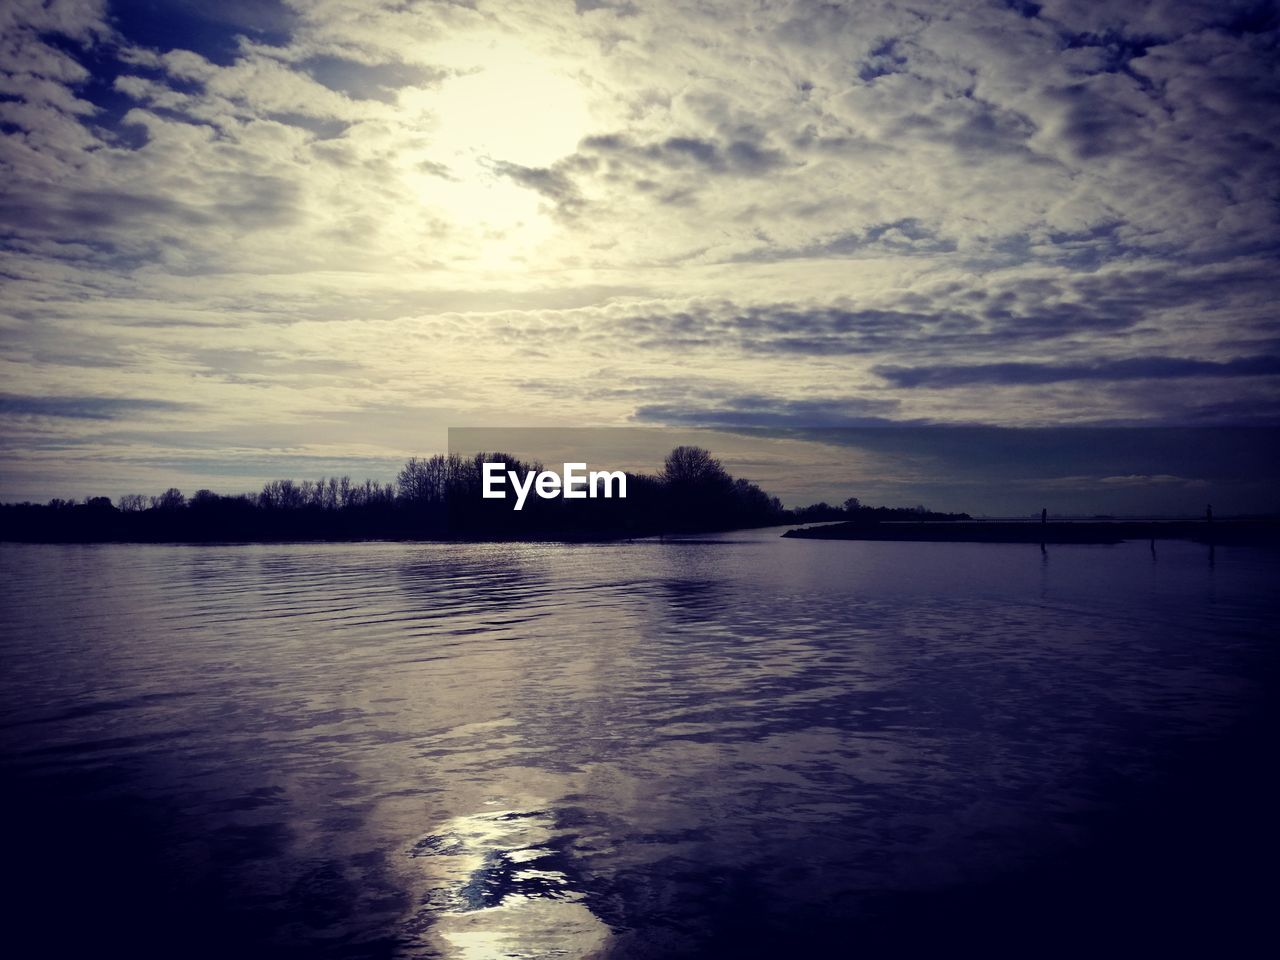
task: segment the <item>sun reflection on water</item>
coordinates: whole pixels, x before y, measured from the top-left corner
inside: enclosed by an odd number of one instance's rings
[[[427,946],[447,959],[482,960],[497,958],[584,960],[603,956],[613,932],[585,905],[586,895],[576,883],[569,849],[573,836],[557,826],[552,812],[534,803],[518,808],[498,809],[451,819],[413,845],[409,855],[419,861],[428,877],[426,905],[433,919],[425,931]]]

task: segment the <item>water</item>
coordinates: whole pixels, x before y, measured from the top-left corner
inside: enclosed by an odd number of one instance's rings
[[[582,545],[341,544],[226,546],[0,546],[0,736],[9,797],[10,873],[25,890],[15,909],[51,944],[129,943],[134,954],[560,958],[803,954],[835,939],[869,946],[919,941],[929,921],[964,936],[1049,922],[1102,911],[1146,921],[1111,902],[1133,884],[1186,891],[1201,905],[1210,885],[1237,911],[1256,883],[1243,870],[1260,823],[1249,798],[1274,761],[1240,730],[1256,729],[1273,688],[1276,553],[1171,543],[1092,547],[794,541],[761,531],[683,542]],[[1195,888],[1203,870],[1232,875]]]

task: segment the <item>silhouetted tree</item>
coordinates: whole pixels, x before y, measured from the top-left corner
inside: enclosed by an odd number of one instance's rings
[[[672,450],[665,459],[661,479],[671,488],[702,488],[726,484],[731,480],[720,461],[704,448],[693,446],[678,446]]]
[[[677,447],[666,457],[660,477],[664,487],[665,513],[668,525],[674,530],[725,529],[738,525],[767,522],[762,514],[767,515],[769,505],[767,495],[755,496],[758,487],[748,481],[734,481],[720,461],[704,448],[686,445]]]
[[[407,503],[420,506],[443,503],[452,479],[461,473],[462,465],[461,458],[454,455],[447,456],[438,454],[425,459],[411,457],[397,475],[397,484],[400,498]]]
[[[216,505],[221,498],[211,490],[207,489],[200,489],[191,498],[189,504],[192,509],[208,509]]]
[[[185,504],[185,498],[179,489],[171,487],[160,496],[151,498],[151,505],[153,509],[165,511],[175,511],[181,509]]]
[[[330,477],[301,482],[285,479],[267,481],[258,494],[226,496],[201,488],[187,501],[176,487],[150,499],[136,493],[120,497],[118,511],[107,498],[95,497],[81,501],[53,499],[46,504],[0,505],[0,537],[42,540],[302,540],[368,538],[589,538],[648,535],[671,530],[704,531],[856,517],[859,523],[875,524],[883,520],[957,519],[916,508],[871,508],[850,497],[841,508],[822,503],[790,511],[751,480],[731,477],[720,461],[703,448],[685,445],[670,451],[658,475],[627,474],[627,498],[544,499],[532,494],[517,513],[509,499],[482,498],[483,464],[495,461],[522,480],[543,467],[500,452],[411,458],[398,473],[397,483]]]

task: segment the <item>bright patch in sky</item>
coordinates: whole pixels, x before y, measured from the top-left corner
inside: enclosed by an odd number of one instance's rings
[[[445,80],[427,101],[436,118],[431,131],[434,144],[450,159],[501,160],[531,167],[544,167],[573,152],[578,143],[590,131],[590,116],[583,86],[554,64],[516,46],[495,44],[483,52],[482,66]]]
[[[467,265],[488,270],[510,269],[530,262],[540,246],[554,235],[553,210],[543,197],[504,174],[505,164],[539,170],[574,152],[580,140],[590,132],[590,117],[585,90],[564,67],[514,44],[493,43],[462,46],[449,57],[467,65],[435,87],[402,93],[401,104],[423,116],[426,138],[406,176],[413,193],[426,208],[439,212],[450,222],[472,226],[479,239]]]

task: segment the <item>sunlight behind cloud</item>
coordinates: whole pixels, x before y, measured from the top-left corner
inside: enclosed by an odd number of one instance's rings
[[[545,166],[572,152],[580,139],[588,133],[590,117],[583,87],[553,64],[519,47],[504,47],[487,52],[488,61],[482,67],[445,81],[426,104],[435,116],[433,139],[442,152],[456,158],[501,160],[533,167]]]
[[[485,269],[526,261],[535,248],[550,237],[554,228],[542,197],[498,172],[499,163],[540,169],[573,152],[590,129],[590,116],[585,91],[563,68],[526,49],[510,44],[487,45],[473,52],[472,62],[485,65],[465,67],[438,87],[404,93],[401,104],[424,118],[429,147],[406,177],[415,199],[441,213],[449,222],[475,230],[478,245],[470,259]]]

